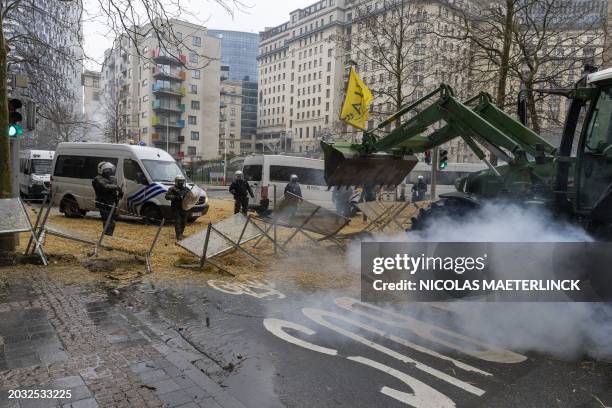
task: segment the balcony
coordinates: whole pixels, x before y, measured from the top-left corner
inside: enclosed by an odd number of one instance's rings
[[[183,120],[176,120],[174,121],[170,120],[170,122],[167,118],[158,116],[153,116],[152,119],[152,126],[157,127],[166,128],[164,127],[173,128],[177,128],[181,129],[185,127],[185,121]]]
[[[171,53],[166,50],[159,48],[155,48],[157,49],[152,50],[152,57],[156,62],[173,64],[177,65],[181,65],[186,64],[187,60],[187,56],[182,54],[175,53]]]
[[[175,103],[164,101],[157,99],[152,101],[152,109],[154,110],[170,112],[179,113],[185,112],[185,104]]]
[[[154,84],[153,83],[152,88],[153,93],[158,94],[166,94],[180,96],[185,96],[186,92],[186,88],[183,86],[178,87],[176,86],[163,86],[159,84]]]
[[[179,81],[184,81],[186,78],[186,71],[181,69],[173,69],[169,70],[163,69],[157,66],[153,67],[153,77],[157,79],[165,79]]]
[[[151,135],[151,139],[154,144],[158,147],[164,147],[166,144],[166,139],[165,134],[156,133],[152,133]],[[169,140],[168,144],[175,145],[179,145],[184,143],[185,141],[185,137],[180,135],[176,137],[171,137],[170,142]]]

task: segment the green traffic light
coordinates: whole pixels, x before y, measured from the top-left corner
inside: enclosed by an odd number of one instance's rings
[[[19,136],[23,134],[23,129],[21,125],[16,124],[12,124],[9,126],[8,133],[9,137],[14,137]]]
[[[439,169],[444,169],[448,167],[448,163],[446,162],[441,162],[439,166],[441,168]]]

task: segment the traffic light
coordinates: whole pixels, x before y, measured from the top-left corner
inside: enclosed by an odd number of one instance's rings
[[[33,101],[27,101],[26,104],[26,126],[27,130],[31,131],[35,130],[36,127],[38,110],[36,103]]]
[[[448,167],[448,151],[446,150],[440,150],[439,155],[439,163],[438,165],[440,170],[442,170]]]
[[[8,100],[9,114],[9,124],[8,133],[9,137],[15,137],[19,136],[23,134],[23,129],[21,123],[23,119],[22,114],[18,111],[23,107],[22,102],[18,99],[11,98]]]
[[[424,160],[427,165],[431,165],[431,151],[425,151],[424,154]]]

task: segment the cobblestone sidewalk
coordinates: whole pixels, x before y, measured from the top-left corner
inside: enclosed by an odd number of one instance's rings
[[[104,291],[81,285],[65,285],[49,277],[52,271],[35,268],[31,270],[5,268],[0,270],[0,407],[161,407],[176,407],[239,408],[243,406],[191,363],[203,357],[184,345],[173,347],[172,334],[149,327],[129,313],[111,304]],[[10,399],[10,390],[70,390],[71,398],[55,399]]]

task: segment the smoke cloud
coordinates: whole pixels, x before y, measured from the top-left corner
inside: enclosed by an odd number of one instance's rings
[[[520,352],[533,351],[571,360],[586,355],[596,358],[612,358],[612,304],[567,302],[561,303],[523,303],[465,302],[450,300],[442,305],[449,315],[427,312],[431,308],[418,308],[418,319],[444,327],[451,327],[497,346]],[[593,242],[592,238],[581,228],[555,219],[551,214],[541,209],[527,209],[513,204],[486,204],[482,209],[463,219],[440,218],[434,220],[426,230],[374,237],[373,241],[384,242]],[[360,267],[360,247],[358,242],[349,247],[348,260],[352,267]],[[388,307],[415,316],[414,304],[394,304]],[[546,260],[547,265],[542,264],[542,270],[550,267],[550,260]],[[507,271],[503,275],[515,272],[509,267]],[[544,263],[541,257],[537,257],[538,261]]]

